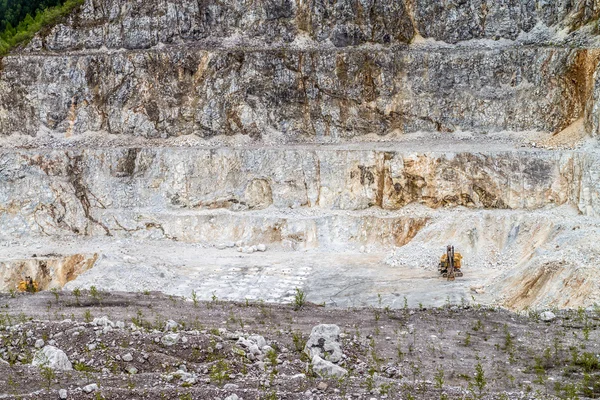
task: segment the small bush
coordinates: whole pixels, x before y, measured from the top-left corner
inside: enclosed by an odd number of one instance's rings
[[[304,306],[306,302],[306,296],[305,292],[298,288],[295,288],[296,292],[294,298],[294,310],[298,310]]]
[[[223,360],[219,360],[211,367],[210,372],[210,377],[211,381],[215,382],[221,387],[225,381],[229,379],[230,369],[228,364]]]

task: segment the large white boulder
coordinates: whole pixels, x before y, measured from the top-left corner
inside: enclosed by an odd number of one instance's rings
[[[343,353],[341,348],[340,329],[337,325],[329,324],[322,324],[314,327],[304,349],[305,353],[312,359],[316,355],[326,360],[336,363],[342,359]]]
[[[93,319],[92,324],[92,325],[102,327],[106,327],[110,326],[111,328],[115,326],[113,322],[106,316],[103,316],[98,318],[98,317]]]
[[[32,365],[37,366],[44,367],[48,367],[55,370],[64,370],[62,371],[72,370],[72,365],[67,356],[63,351],[53,346],[47,345],[37,352],[33,358]]]

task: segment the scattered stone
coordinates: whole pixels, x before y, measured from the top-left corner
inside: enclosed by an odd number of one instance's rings
[[[545,311],[540,314],[540,319],[545,322],[549,322],[553,321],[556,317],[556,316],[553,312],[549,311]]]
[[[92,384],[90,384],[83,387],[83,391],[87,393],[91,393],[97,390],[98,390],[98,385],[94,383]]]
[[[262,353],[256,344],[252,344],[248,349],[250,353],[256,356],[260,355]]]
[[[182,326],[175,321],[173,320],[168,320],[165,324],[165,326],[164,331],[166,332],[179,330],[181,327]]]
[[[231,383],[227,383],[229,384],[226,384],[222,387],[226,390],[234,390],[239,388],[239,385]]]
[[[136,368],[132,366],[128,366],[127,368],[126,366],[126,371],[130,374],[132,375],[137,374],[138,371],[137,368]]]
[[[478,285],[476,286],[471,286],[470,289],[473,292],[477,294],[483,294],[485,293],[484,286],[482,285]]]
[[[38,349],[43,347],[44,345],[45,344],[43,339],[37,339],[34,346],[36,347],[34,348],[38,348]]]
[[[261,252],[265,252],[267,248],[266,245],[261,243],[262,244],[260,244],[256,246],[257,250],[257,251]]]
[[[342,359],[343,353],[341,348],[340,335],[340,329],[337,325],[329,324],[322,324],[313,327],[311,334],[307,342],[304,350],[307,355],[312,358],[316,355],[322,358],[330,361],[336,363]]]
[[[261,348],[262,353],[266,354],[270,352],[270,351],[274,351],[274,350],[271,346],[267,345],[266,345]]]
[[[322,359],[320,356],[316,355],[312,358],[312,366],[313,370],[316,374],[322,378],[332,377],[335,378],[339,378],[344,376],[347,374],[347,370],[329,361]]]
[[[66,389],[60,389],[59,392],[59,398],[63,400],[64,400],[68,398],[68,393]]]
[[[166,346],[172,346],[178,343],[179,339],[180,339],[180,335],[176,333],[172,333],[166,335],[161,338],[161,342]]]
[[[122,356],[122,360],[126,362],[131,362],[133,360],[133,356],[129,353],[126,354]]]
[[[323,391],[324,391],[328,388],[328,384],[325,382],[321,381],[317,386],[317,389]]]
[[[243,399],[239,397],[235,394],[233,394],[229,396],[224,399],[225,400],[243,400]]]
[[[57,370],[72,370],[72,365],[67,356],[63,351],[53,346],[45,346],[35,354],[34,359],[33,357],[32,365],[37,366],[46,366],[52,369]]]
[[[107,316],[105,316],[98,318],[94,318],[92,322],[92,325],[102,327],[108,327],[106,326],[114,327],[114,323],[113,322],[109,320]]]

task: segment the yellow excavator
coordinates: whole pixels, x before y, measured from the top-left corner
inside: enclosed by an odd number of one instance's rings
[[[459,253],[454,251],[454,246],[448,244],[446,254],[442,255],[439,265],[438,269],[442,277],[446,278],[450,281],[454,281],[456,277],[462,277],[463,275],[461,268],[462,255]]]
[[[18,289],[21,292],[35,293],[39,291],[39,286],[37,282],[33,280],[29,275],[25,278],[26,279],[19,282]]]

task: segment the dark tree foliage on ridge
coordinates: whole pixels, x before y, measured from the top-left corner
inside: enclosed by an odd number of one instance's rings
[[[84,0],[0,0],[0,56],[7,54],[10,50],[18,46],[25,44],[31,40],[39,30],[45,27],[51,26],[57,23],[77,7],[83,4]]]
[[[26,18],[28,14],[32,17],[34,17],[38,11],[40,12],[47,8],[57,6],[62,4],[65,0],[0,0],[0,32],[3,32],[9,25],[14,28],[18,26],[18,24]]]

